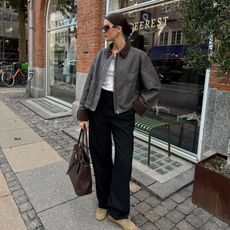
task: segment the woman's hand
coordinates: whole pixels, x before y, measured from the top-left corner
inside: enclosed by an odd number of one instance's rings
[[[88,121],[81,121],[80,124],[81,129],[87,129],[88,131],[89,123]]]

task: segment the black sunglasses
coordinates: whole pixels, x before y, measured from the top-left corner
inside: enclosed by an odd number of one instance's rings
[[[109,29],[117,27],[114,25],[103,25],[102,30],[105,32],[107,32]]]

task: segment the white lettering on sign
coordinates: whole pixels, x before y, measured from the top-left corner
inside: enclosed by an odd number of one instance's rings
[[[132,25],[133,29],[133,31],[138,30],[150,29],[154,29],[158,28],[157,29],[161,28],[165,26],[167,22],[167,19],[170,17],[168,16],[164,17],[160,17],[157,19],[145,20],[137,22],[129,23]]]

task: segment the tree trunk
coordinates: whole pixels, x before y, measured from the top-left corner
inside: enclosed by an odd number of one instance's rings
[[[25,16],[25,5],[23,0],[20,0],[19,9],[18,8],[19,25],[19,59],[20,63],[26,62],[27,60],[27,53],[26,38],[26,34],[25,23],[26,25]]]

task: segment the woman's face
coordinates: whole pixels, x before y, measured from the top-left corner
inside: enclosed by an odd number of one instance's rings
[[[108,41],[114,41],[115,37],[116,39],[117,37],[121,31],[122,30],[121,26],[114,26],[109,20],[105,19],[104,21],[102,31],[103,29],[104,36],[107,42]]]

